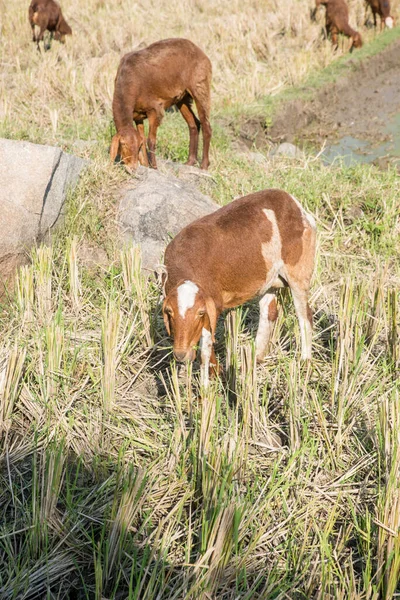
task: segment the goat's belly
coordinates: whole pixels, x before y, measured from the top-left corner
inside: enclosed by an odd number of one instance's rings
[[[239,291],[223,291],[222,296],[224,308],[232,308],[243,304],[257,295],[257,289],[248,289],[250,290],[243,291],[237,292]]]

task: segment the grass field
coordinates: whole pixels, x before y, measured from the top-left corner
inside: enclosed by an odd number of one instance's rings
[[[273,110],[282,97],[293,95],[304,80],[329,64],[319,79],[338,76],[349,60],[333,54],[329,43],[320,39],[321,24],[310,24],[307,2],[193,1],[178,5],[66,0],[62,8],[75,33],[63,48],[55,43],[50,52],[39,55],[31,41],[25,2],[1,5],[0,135],[60,145],[93,161],[69,202],[65,227],[56,233],[51,246],[35,249],[0,308],[0,599],[45,599],[211,600],[300,599],[386,600],[400,595],[400,339],[400,255],[399,178],[394,169],[382,172],[371,166],[327,168],[311,155],[297,161],[278,159],[260,165],[235,152],[234,128],[225,127],[225,120],[257,109],[272,117],[270,94],[277,94]],[[312,367],[299,361],[299,333],[290,295],[283,299],[269,357],[261,367],[254,362],[254,340],[258,311],[255,302],[228,313],[219,321],[217,350],[226,372],[226,384],[216,380],[207,393],[200,392],[198,365],[178,373],[162,321],[157,284],[140,273],[140,253],[136,248],[119,249],[114,228],[117,192],[129,175],[108,163],[107,152],[112,133],[111,102],[115,72],[120,55],[142,43],[177,35],[190,37],[207,51],[214,66],[212,167],[202,189],[222,205],[235,197],[268,187],[280,187],[294,194],[317,219],[318,254],[311,299],[315,323]],[[158,155],[180,161],[187,159],[188,134],[180,114],[168,114],[159,130]],[[399,35],[396,29],[375,40],[373,31],[366,31],[365,57]],[[365,9],[359,1],[351,3],[351,22],[361,28]],[[95,266],[86,258],[101,252],[102,260]]]

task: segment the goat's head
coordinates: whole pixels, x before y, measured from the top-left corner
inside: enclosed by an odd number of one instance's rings
[[[54,33],[54,39],[64,44],[65,42],[66,35],[72,35],[72,30],[63,17],[61,17],[56,30]]]
[[[142,164],[146,164],[142,153],[147,151],[143,146],[143,142],[137,130],[135,130],[133,126],[124,128],[117,132],[113,137],[110,149],[110,158],[113,163],[117,155],[119,154],[127,170],[131,173],[137,169],[139,160]]]
[[[361,48],[363,44],[361,35],[357,32],[355,32],[355,33],[352,37],[352,42],[350,50],[351,51],[355,48]]]
[[[208,296],[193,281],[183,281],[169,292],[163,303],[163,317],[168,334],[174,338],[173,349],[176,360],[181,361],[194,360],[196,352],[195,348],[197,345],[202,335],[203,328],[211,332],[213,342],[214,340],[217,318],[217,312],[215,304],[212,298]]]
[[[59,31],[55,31],[54,34],[54,38],[55,40],[61,42],[59,43],[65,44],[66,38],[66,34],[62,33]]]

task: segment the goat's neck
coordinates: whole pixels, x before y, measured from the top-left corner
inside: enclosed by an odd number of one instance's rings
[[[355,38],[353,37],[356,36],[357,32],[353,29],[348,24],[343,27],[343,33],[347,36],[351,38]]]
[[[115,124],[117,131],[126,128],[133,127],[133,112],[134,102],[132,101],[127,102],[123,100],[116,98],[113,103],[113,112]]]

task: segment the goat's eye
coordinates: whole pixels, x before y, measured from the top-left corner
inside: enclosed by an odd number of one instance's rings
[[[204,316],[206,312],[205,310],[199,310],[197,314],[200,317]]]
[[[167,308],[166,307],[164,311],[168,316],[172,316],[172,310],[168,307]]]

